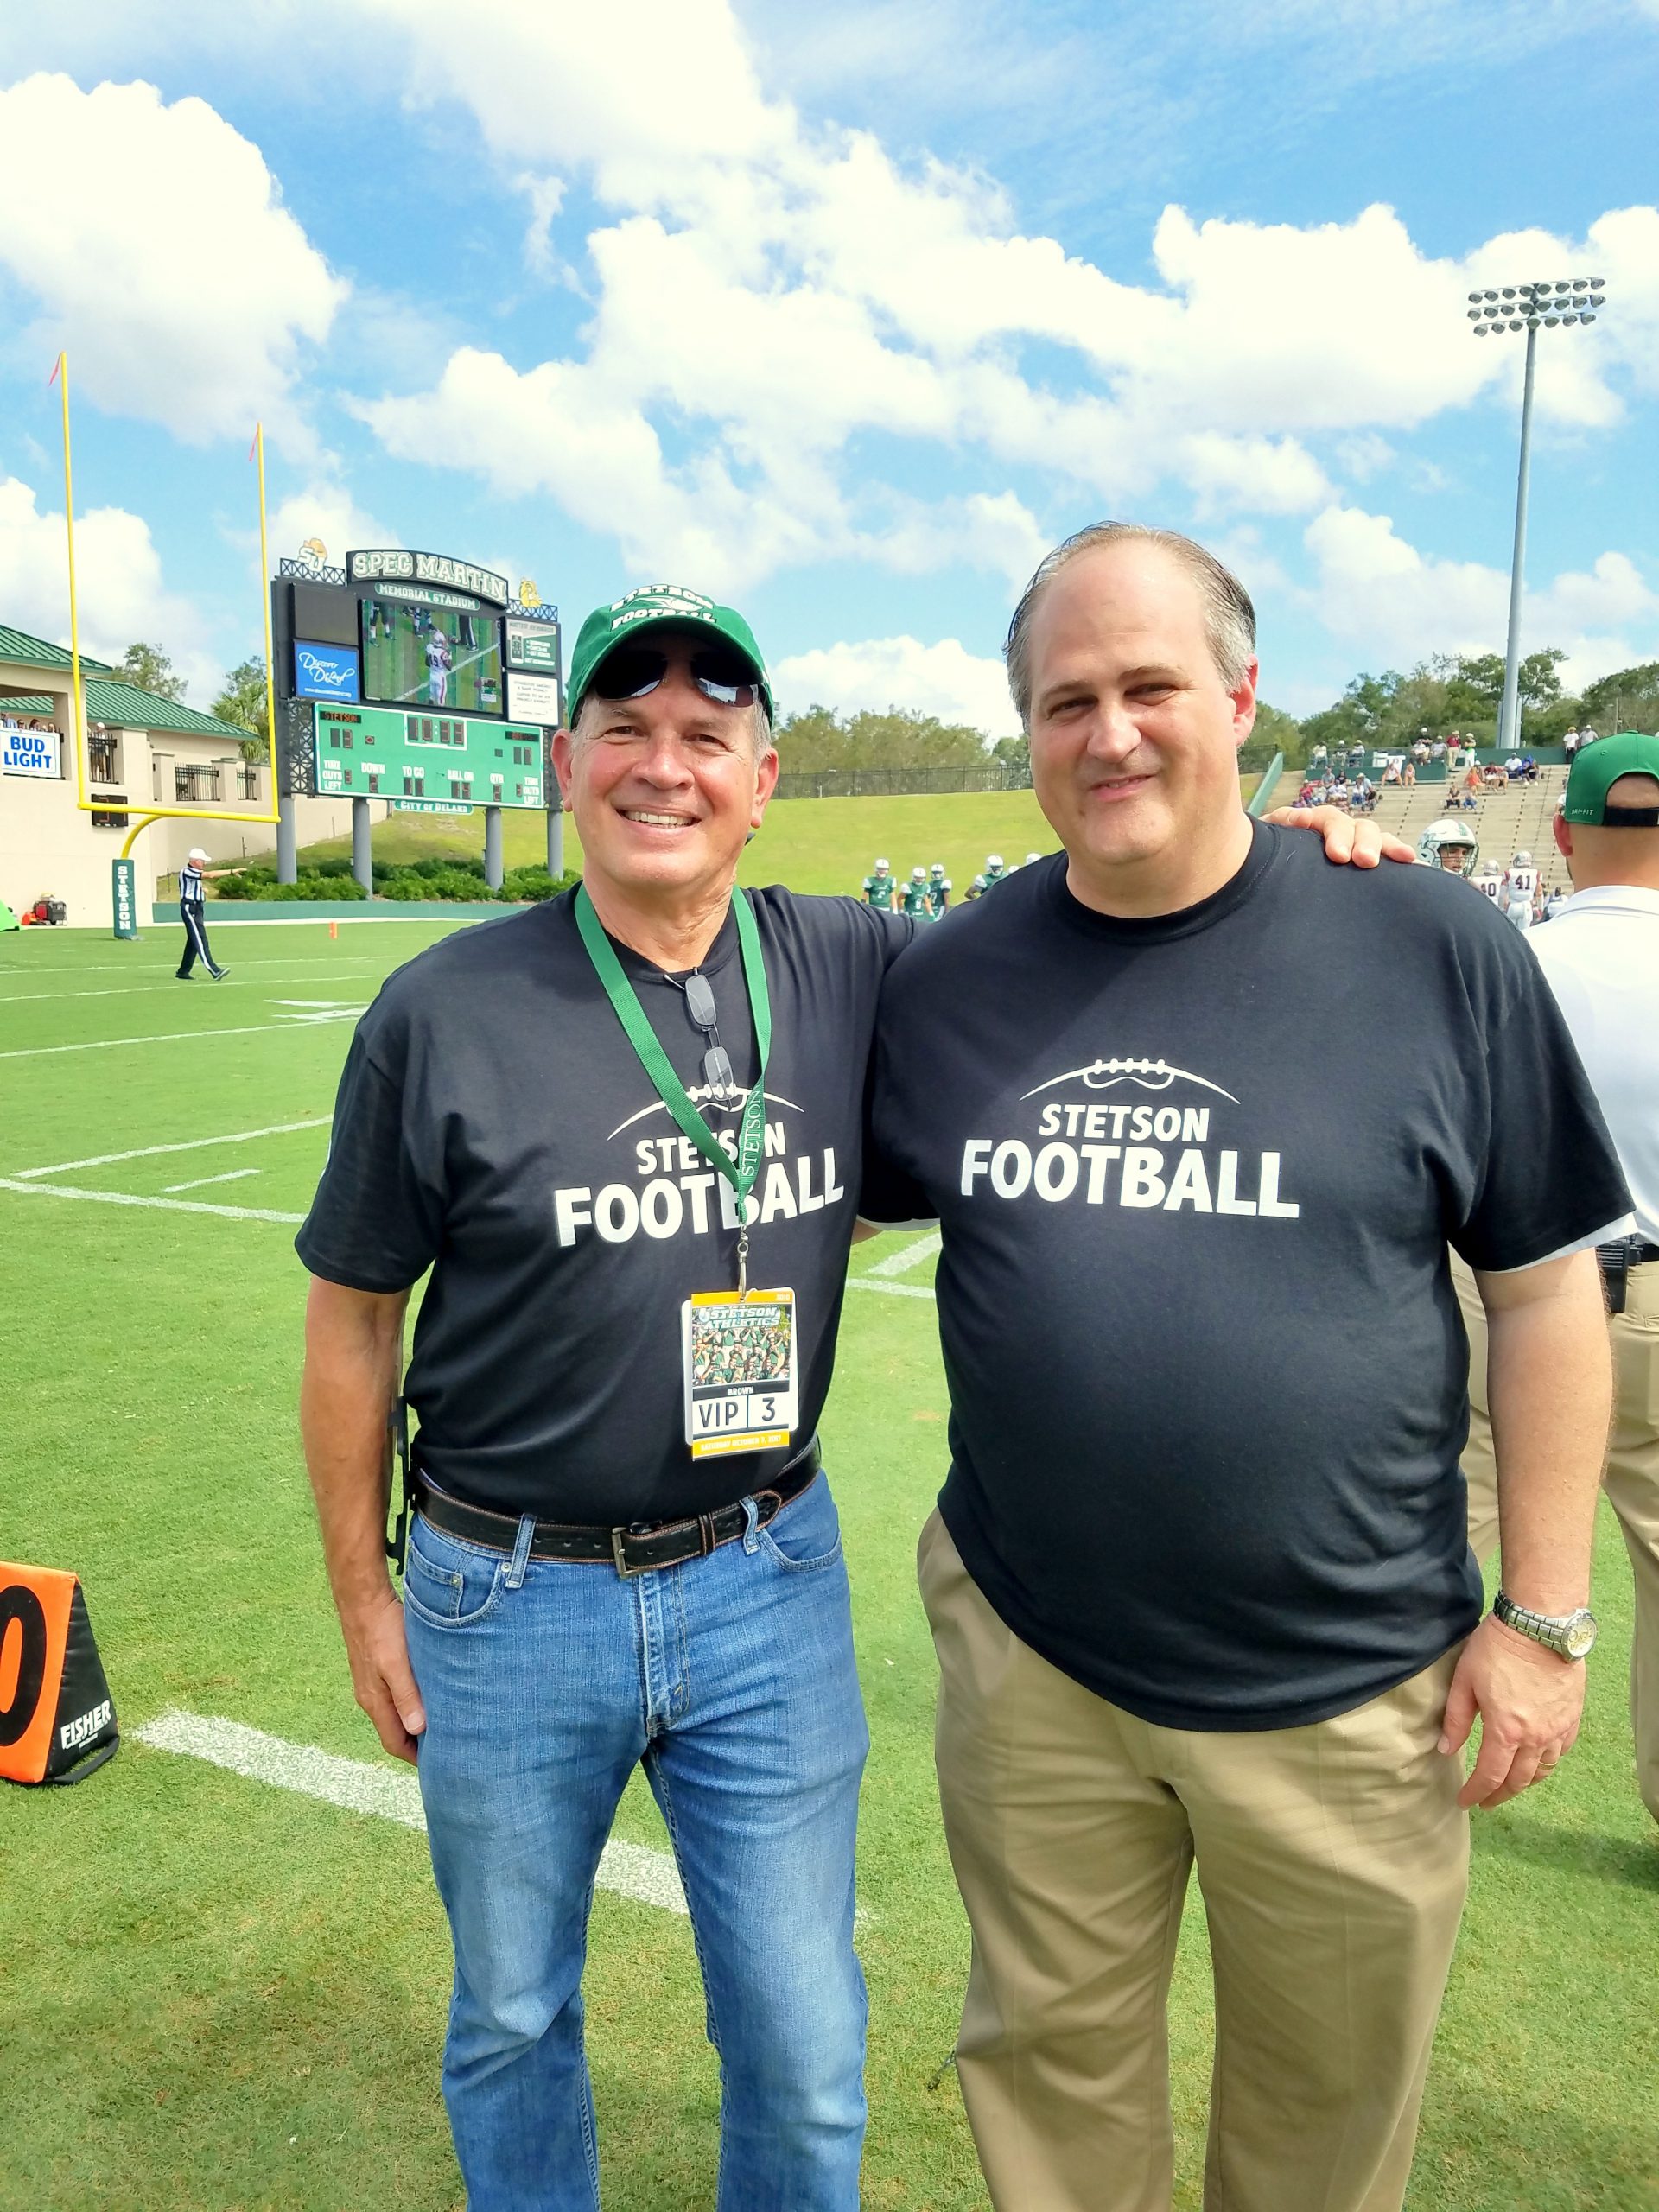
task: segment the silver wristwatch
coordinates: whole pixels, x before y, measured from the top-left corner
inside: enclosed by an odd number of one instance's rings
[[[1511,1629],[1570,1660],[1585,1660],[1597,1641],[1598,1625],[1594,1613],[1584,1606],[1564,1617],[1547,1616],[1517,1605],[1500,1589],[1493,1600],[1493,1612],[1498,1619]]]

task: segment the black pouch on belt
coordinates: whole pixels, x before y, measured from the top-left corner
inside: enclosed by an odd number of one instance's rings
[[[1612,1315],[1625,1312],[1629,1272],[1631,1258],[1631,1249],[1629,1240],[1620,1239],[1597,1247],[1597,1255],[1601,1272],[1608,1312]]]

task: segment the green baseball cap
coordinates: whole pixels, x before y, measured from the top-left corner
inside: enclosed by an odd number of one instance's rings
[[[772,713],[772,696],[764,660],[748,623],[735,610],[683,588],[657,585],[639,588],[615,601],[594,610],[582,623],[572,655],[566,711],[568,723],[574,724],[580,705],[601,664],[615,645],[668,626],[707,627],[735,648],[751,666],[770,717]]]
[[[1606,827],[1606,799],[1611,785],[1623,776],[1636,773],[1659,779],[1659,735],[1625,731],[1596,740],[1578,750],[1568,774],[1561,817],[1569,824]],[[1614,809],[1612,826],[1620,826],[1621,809]]]

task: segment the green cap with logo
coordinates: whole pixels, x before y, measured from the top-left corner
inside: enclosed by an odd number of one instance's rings
[[[583,698],[602,662],[615,646],[668,626],[709,628],[734,648],[751,666],[770,717],[773,702],[764,659],[748,623],[736,610],[683,588],[664,585],[643,586],[588,614],[580,629],[571,658],[566,710],[568,722],[573,725]]]
[[[1659,735],[1625,731],[1598,739],[1577,752],[1568,774],[1561,817],[1567,823],[1583,826],[1622,826],[1623,817],[1636,817],[1631,826],[1642,826],[1649,810],[1614,808],[1609,823],[1607,810],[1608,793],[1612,785],[1624,775],[1640,774],[1659,779]]]

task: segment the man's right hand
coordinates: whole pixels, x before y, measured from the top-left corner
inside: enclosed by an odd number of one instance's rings
[[[374,1724],[384,1747],[395,1757],[416,1764],[418,1738],[426,1726],[424,1710],[409,1660],[402,1605],[388,1584],[382,1597],[361,1611],[341,1618],[356,1700]]]

